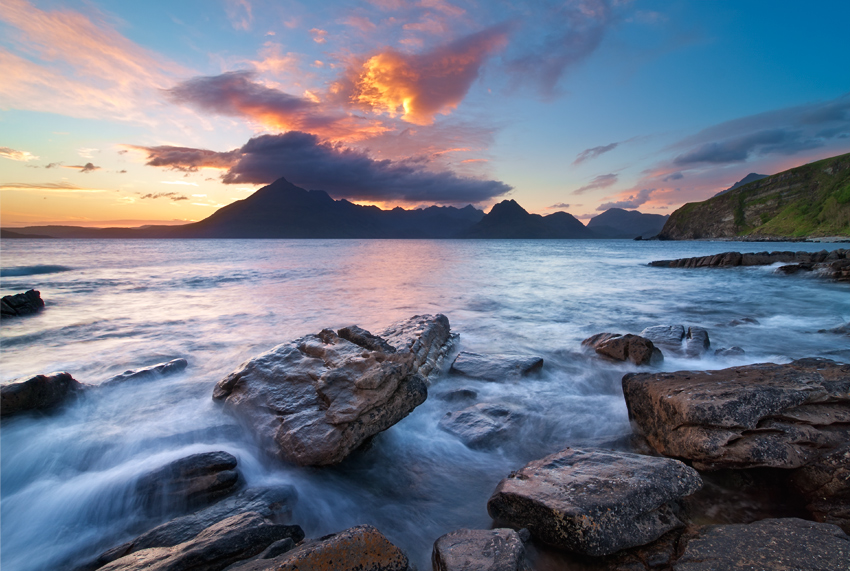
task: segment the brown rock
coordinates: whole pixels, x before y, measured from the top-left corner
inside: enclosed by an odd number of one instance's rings
[[[43,375],[39,375],[5,384],[0,387],[0,416],[7,417],[30,411],[44,411],[57,407],[83,389],[85,385],[78,382],[67,372],[56,372]]]
[[[432,555],[432,563],[433,571],[530,571],[525,555],[524,545],[518,533],[512,529],[502,528],[501,529],[483,530],[460,529],[441,536],[434,544]]]
[[[801,491],[808,501],[807,508],[817,521],[838,525],[846,532],[850,532],[850,442],[825,454],[809,464],[795,471],[791,479],[792,483]]]
[[[637,365],[644,365],[657,364],[663,360],[663,355],[650,340],[636,335],[628,334],[624,335],[613,333],[601,333],[584,340],[581,345],[591,347],[600,355],[616,361],[630,361]]]
[[[236,490],[239,478],[236,471],[237,459],[227,452],[220,451],[196,454],[177,460],[141,476],[136,484],[136,494],[141,497],[147,510],[154,513],[168,513],[180,508],[197,507],[229,494]]]

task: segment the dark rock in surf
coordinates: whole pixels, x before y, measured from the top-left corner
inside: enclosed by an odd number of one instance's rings
[[[407,556],[375,528],[368,525],[360,525],[313,541],[309,540],[292,550],[271,559],[259,559],[232,567],[229,571],[305,571],[309,570],[358,571],[406,571],[410,569]]]
[[[501,381],[519,378],[539,371],[543,365],[543,359],[535,356],[505,355],[501,354],[485,355],[463,351],[458,354],[450,370],[455,373],[475,379],[491,381]]]
[[[729,348],[720,348],[716,350],[714,354],[717,357],[737,357],[745,355],[745,351],[740,347],[734,346]]]
[[[703,328],[693,326],[688,328],[685,340],[685,355],[692,358],[698,358],[705,354],[710,347],[710,342],[707,330]]]
[[[442,536],[435,542],[432,553],[432,567],[434,571],[530,571],[531,569],[527,562],[523,542],[517,532],[511,529],[501,528],[500,529],[482,530],[459,529]]]
[[[5,318],[22,316],[34,314],[44,309],[45,305],[38,290],[28,290],[27,292],[11,295],[3,296],[0,300],[0,318]]]
[[[684,371],[669,373],[635,373],[624,375],[622,384],[629,413],[654,449],[663,455],[687,459],[698,469],[770,467],[781,468],[798,468],[814,460],[823,452],[837,447],[850,439],[850,365],[843,365],[827,359],[801,359],[786,365],[766,363],[713,371]]]
[[[837,525],[850,534],[850,442],[823,455],[807,465],[795,471],[791,478],[792,483],[801,491],[808,501],[807,508],[817,521]]]
[[[528,464],[500,482],[488,503],[488,513],[498,522],[503,522],[515,528],[526,527],[535,538],[555,547],[595,556],[605,555],[653,541],[672,529],[683,525],[675,515],[671,503],[698,490],[703,483],[696,471],[676,460],[613,451],[568,449]]]
[[[697,358],[706,353],[710,346],[709,334],[704,328],[692,326],[685,330],[683,325],[658,325],[641,330],[640,336],[650,340],[655,345],[673,354],[686,356],[692,358]]]
[[[340,331],[350,340],[328,329],[277,347],[244,363],[215,387],[213,398],[224,401],[225,408],[248,424],[269,453],[301,465],[326,465],[338,463],[374,435],[390,427],[405,417],[428,397],[425,375],[439,367],[450,333],[449,321],[444,315],[414,317],[395,324],[377,337],[353,325]],[[384,344],[395,350],[386,353]]]
[[[477,398],[478,394],[475,390],[469,389],[456,389],[437,395],[438,399],[449,403],[458,402],[470,401]]]
[[[758,325],[761,323],[757,319],[750,317],[742,317],[744,318],[736,319],[738,318],[732,320],[727,323],[728,326],[732,327],[744,325]]]
[[[818,333],[830,333],[842,335],[850,336],[850,322],[830,329],[818,330]]]
[[[824,250],[820,252],[798,252],[784,251],[749,253],[730,252],[719,254],[683,259],[653,261],[648,265],[655,267],[684,268],[704,268],[770,265],[776,263],[782,263],[787,264],[778,268],[778,273],[793,274],[802,271],[814,271],[820,276],[843,282],[850,281],[850,259],[848,259],[848,250],[838,249],[828,253]]]
[[[601,333],[584,340],[581,345],[594,349],[597,354],[615,361],[630,361],[637,365],[654,365],[663,361],[663,353],[655,347],[652,341],[640,336],[629,334],[623,335],[615,333]]]
[[[226,498],[211,506],[191,514],[173,519],[156,527],[132,540],[102,553],[88,569],[96,569],[110,562],[140,550],[156,547],[171,547],[193,539],[205,529],[229,517],[249,512],[256,512],[264,518],[276,522],[287,519],[297,496],[295,489],[289,485],[280,488],[264,489],[251,488]],[[288,526],[290,534],[286,538],[291,538],[296,543],[301,541],[305,535],[299,526]]]
[[[516,431],[526,415],[514,406],[499,404],[482,403],[474,405],[462,410],[448,413],[438,423],[439,428],[457,437],[468,447],[474,449],[488,449],[496,447]]]
[[[0,414],[4,418],[31,411],[45,411],[55,408],[64,403],[83,389],[85,385],[76,381],[68,372],[57,372],[44,375],[39,375],[5,384],[0,387]]]
[[[237,465],[237,458],[226,452],[220,451],[196,454],[177,460],[141,476],[136,482],[135,491],[147,511],[154,513],[168,513],[180,508],[200,507],[235,491],[239,480],[238,473],[235,469]]]
[[[188,363],[186,359],[178,358],[170,361],[134,370],[128,370],[121,374],[114,377],[99,386],[109,386],[129,381],[150,380],[182,371],[187,367]]]
[[[276,542],[289,537],[292,532],[292,526],[277,525],[270,522],[255,512],[246,512],[225,519],[205,529],[194,538],[186,542],[170,547],[158,547],[140,550],[120,558],[100,568],[104,571],[219,571],[233,564],[255,556]]]

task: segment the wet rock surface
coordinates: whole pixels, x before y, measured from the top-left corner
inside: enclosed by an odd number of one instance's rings
[[[0,385],[0,414],[4,418],[32,411],[47,411],[58,407],[83,389],[85,385],[76,381],[68,372],[55,372],[44,375],[39,375],[5,384]]]
[[[407,556],[375,528],[367,525],[361,525],[312,541],[306,541],[301,545],[275,558],[256,560],[232,567],[230,571],[296,571],[319,570],[336,571],[406,571],[410,568]]]
[[[452,372],[475,379],[491,381],[502,381],[516,379],[540,371],[543,365],[543,359],[535,356],[508,355],[502,354],[484,355],[470,352],[462,351],[458,355],[451,367]]]
[[[441,536],[434,544],[432,555],[432,566],[434,571],[531,571],[526,559],[524,546],[519,534],[512,529],[502,528],[501,529],[483,530],[460,529]]]
[[[255,512],[246,512],[225,519],[207,528],[190,540],[171,547],[158,547],[140,550],[120,558],[100,568],[105,571],[218,571],[227,567],[236,562],[255,556],[272,544],[290,536],[292,532],[291,526],[278,525],[271,523]]]
[[[438,424],[439,428],[457,437],[467,446],[474,449],[491,449],[497,447],[514,433],[526,415],[517,407],[504,404],[480,403],[459,411],[447,413]]]
[[[152,513],[167,513],[177,508],[199,507],[229,494],[236,490],[239,479],[236,469],[237,459],[227,452],[219,451],[192,455],[175,461],[142,476],[137,480],[135,488],[136,494],[141,500],[145,509]]]
[[[850,336],[850,322],[849,322],[842,325],[829,329],[818,330],[819,333],[832,333],[834,334]]]
[[[824,250],[817,252],[801,252],[782,251],[751,253],[730,252],[700,257],[653,261],[649,265],[655,267],[683,268],[726,267],[770,265],[777,263],[784,263],[789,264],[779,268],[780,272],[788,275],[802,271],[815,271],[820,275],[838,281],[846,282],[850,280],[850,259],[848,259],[848,250],[838,249],[831,252]]]
[[[708,331],[701,327],[693,326],[686,328],[678,325],[661,325],[645,328],[639,335],[647,339],[660,348],[673,354],[686,356],[692,358],[698,358],[707,352],[710,347],[710,342]]]
[[[737,357],[745,355],[745,352],[743,348],[736,346],[726,348],[720,348],[715,351],[714,355],[718,357]]]
[[[4,319],[7,318],[24,316],[37,313],[44,309],[45,305],[38,290],[28,290],[27,292],[11,295],[3,296],[0,300],[0,318]]]
[[[808,501],[807,508],[817,521],[837,525],[850,534],[850,442],[824,455],[807,465],[795,471],[791,478],[792,483],[799,489]]]
[[[151,380],[164,376],[180,372],[186,368],[188,364],[187,359],[180,358],[138,369],[128,370],[121,374],[114,377],[99,386],[110,386],[130,381]]]
[[[850,440],[850,365],[843,365],[827,359],[801,359],[786,365],[766,363],[713,371],[683,371],[671,373],[631,373],[623,377],[623,388],[629,413],[654,449],[663,455],[691,460],[697,469],[768,467],[797,468],[817,458],[823,451],[835,448]]]
[[[340,331],[363,346],[328,330],[281,345],[246,362],[216,385],[212,398],[224,401],[225,409],[235,415],[247,425],[271,454],[301,465],[326,465],[339,463],[369,438],[393,425],[406,416],[427,398],[427,384],[423,376],[434,370],[445,355],[445,349],[450,333],[448,319],[443,315],[419,316],[394,324],[378,337],[353,325]],[[396,351],[387,353],[383,342]]]
[[[654,346],[653,342],[643,337],[630,334],[600,333],[582,341],[582,346],[590,347],[599,355],[615,361],[630,361],[637,365],[646,365],[657,364],[664,360],[662,352]]]
[[[488,512],[498,522],[503,522],[515,528],[526,527],[535,538],[555,547],[593,556],[607,555],[623,549],[649,543],[671,530],[683,525],[674,512],[671,502],[695,492],[701,485],[700,477],[695,470],[675,460],[612,451],[568,449],[528,464],[500,482],[488,503]]]

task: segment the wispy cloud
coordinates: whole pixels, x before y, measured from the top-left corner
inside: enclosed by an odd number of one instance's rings
[[[328,32],[326,30],[314,28],[309,31],[313,38],[313,41],[317,43],[322,44],[326,43],[327,39]]]
[[[642,189],[635,194],[631,194],[620,200],[612,202],[607,202],[600,205],[596,210],[599,211],[604,211],[612,208],[635,209],[649,201],[655,189]]]
[[[147,157],[146,166],[162,167],[183,172],[195,172],[202,168],[215,169],[228,169],[239,160],[240,154],[238,149],[227,152],[217,152],[209,150],[184,147],[168,146],[161,146],[147,147],[131,145],[124,145],[128,149],[143,152]]]
[[[618,174],[604,174],[597,176],[588,184],[577,189],[572,192],[573,195],[579,195],[589,190],[609,187],[613,185],[618,181]]]
[[[189,198],[182,194],[175,192],[161,192],[159,193],[151,193],[143,195],[139,198],[144,199],[152,199],[167,198],[175,202],[179,201],[188,200]]]
[[[616,148],[619,144],[619,142],[616,142],[603,146],[599,146],[587,149],[578,154],[572,165],[577,165],[582,163],[587,160],[594,159]]]
[[[227,0],[225,5],[227,16],[235,30],[250,31],[253,21],[253,13],[252,6],[248,0]]]
[[[0,157],[1,157],[17,161],[26,162],[39,159],[40,158],[27,151],[20,151],[7,147],[0,147]]]
[[[83,165],[60,165],[64,168],[78,170],[82,173],[87,173],[96,171],[101,169],[101,167],[97,166],[90,162]],[[47,168],[51,167],[49,164]]]
[[[101,193],[108,191],[101,189],[94,189],[82,187],[66,182],[52,183],[22,183],[11,182],[7,183],[0,183],[0,190],[11,190],[34,191],[70,193]]]
[[[571,204],[565,203],[557,203],[547,207],[547,209],[565,208],[569,208]]]
[[[188,181],[160,181],[161,184],[176,185],[180,185],[193,186],[197,187],[198,185],[197,183]]]

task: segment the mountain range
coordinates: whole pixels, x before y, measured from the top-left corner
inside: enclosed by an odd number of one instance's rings
[[[375,206],[358,205],[345,200],[335,200],[324,191],[302,189],[281,178],[244,199],[221,208],[207,218],[198,222],[175,226],[148,226],[137,228],[89,228],[69,226],[37,226],[1,230],[0,238],[179,238],[403,238],[574,239],[651,237],[658,233],[667,217],[617,209],[611,209],[590,220],[588,227],[567,212],[557,212],[544,216],[529,213],[513,200],[505,200],[497,204],[486,214],[470,205],[462,208],[439,206],[408,210],[397,207],[391,210],[383,210]]]

